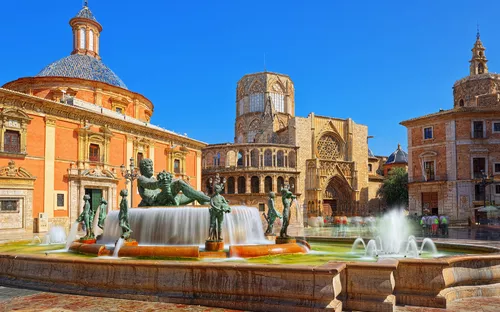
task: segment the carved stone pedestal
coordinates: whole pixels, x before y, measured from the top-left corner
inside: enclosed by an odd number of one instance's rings
[[[269,234],[271,235],[265,234],[266,239],[270,241],[274,241],[276,239],[276,235],[274,234]]]
[[[281,244],[296,243],[296,239],[291,237],[290,238],[276,237],[276,244]]]
[[[96,243],[96,239],[85,239],[81,238],[79,241],[80,243],[85,244],[94,244]]]
[[[224,249],[224,242],[222,241],[208,241],[208,239],[205,243],[205,251],[220,251]]]

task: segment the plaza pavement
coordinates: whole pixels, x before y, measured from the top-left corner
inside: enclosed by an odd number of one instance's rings
[[[235,312],[238,310],[234,310],[219,308],[214,308],[202,306],[170,303],[150,302],[130,300],[83,296],[43,292],[4,287],[0,286],[0,312],[8,312],[12,311],[25,312],[102,312],[106,311],[119,312],[133,311],[142,312],[166,311],[193,312]],[[491,297],[489,298],[470,298],[456,301],[451,303],[447,310],[435,308],[413,307],[407,307],[397,306],[395,311],[400,312],[437,312],[442,311],[465,312],[496,312],[500,311],[500,297]]]

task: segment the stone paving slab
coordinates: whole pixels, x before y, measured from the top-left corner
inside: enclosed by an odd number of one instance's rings
[[[0,312],[20,311],[25,312],[102,312],[106,311],[117,312],[133,311],[142,312],[166,311],[193,312],[238,312],[237,310],[191,305],[142,301],[95,297],[43,292],[5,287],[0,287]]]
[[[132,311],[142,312],[167,311],[192,312],[239,312],[234,310],[193,305],[141,301],[73,295],[43,292],[23,289],[6,287],[0,286],[0,312],[20,311],[27,312],[100,312],[109,311],[113,312]],[[396,306],[395,312],[442,312],[446,311],[461,312],[496,312],[500,311],[500,297],[475,297],[454,301],[445,309],[407,306]]]

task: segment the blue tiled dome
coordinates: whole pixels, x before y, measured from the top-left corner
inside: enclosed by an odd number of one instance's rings
[[[38,77],[65,77],[78,78],[103,82],[126,89],[128,88],[119,77],[110,69],[99,60],[93,57],[85,55],[74,54],[57,61],[49,65],[36,75]]]
[[[84,6],[78,13],[75,17],[76,18],[84,18],[92,20],[96,22],[97,22],[96,18],[95,18],[90,10],[87,6]]]
[[[386,162],[386,164],[405,163],[407,164],[408,162],[408,156],[406,152],[402,150],[400,145],[398,143],[398,147],[396,151],[391,154]]]

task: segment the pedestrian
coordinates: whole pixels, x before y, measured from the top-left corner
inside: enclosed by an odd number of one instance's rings
[[[448,236],[448,217],[443,215],[440,217],[440,221],[442,233],[443,236]]]

